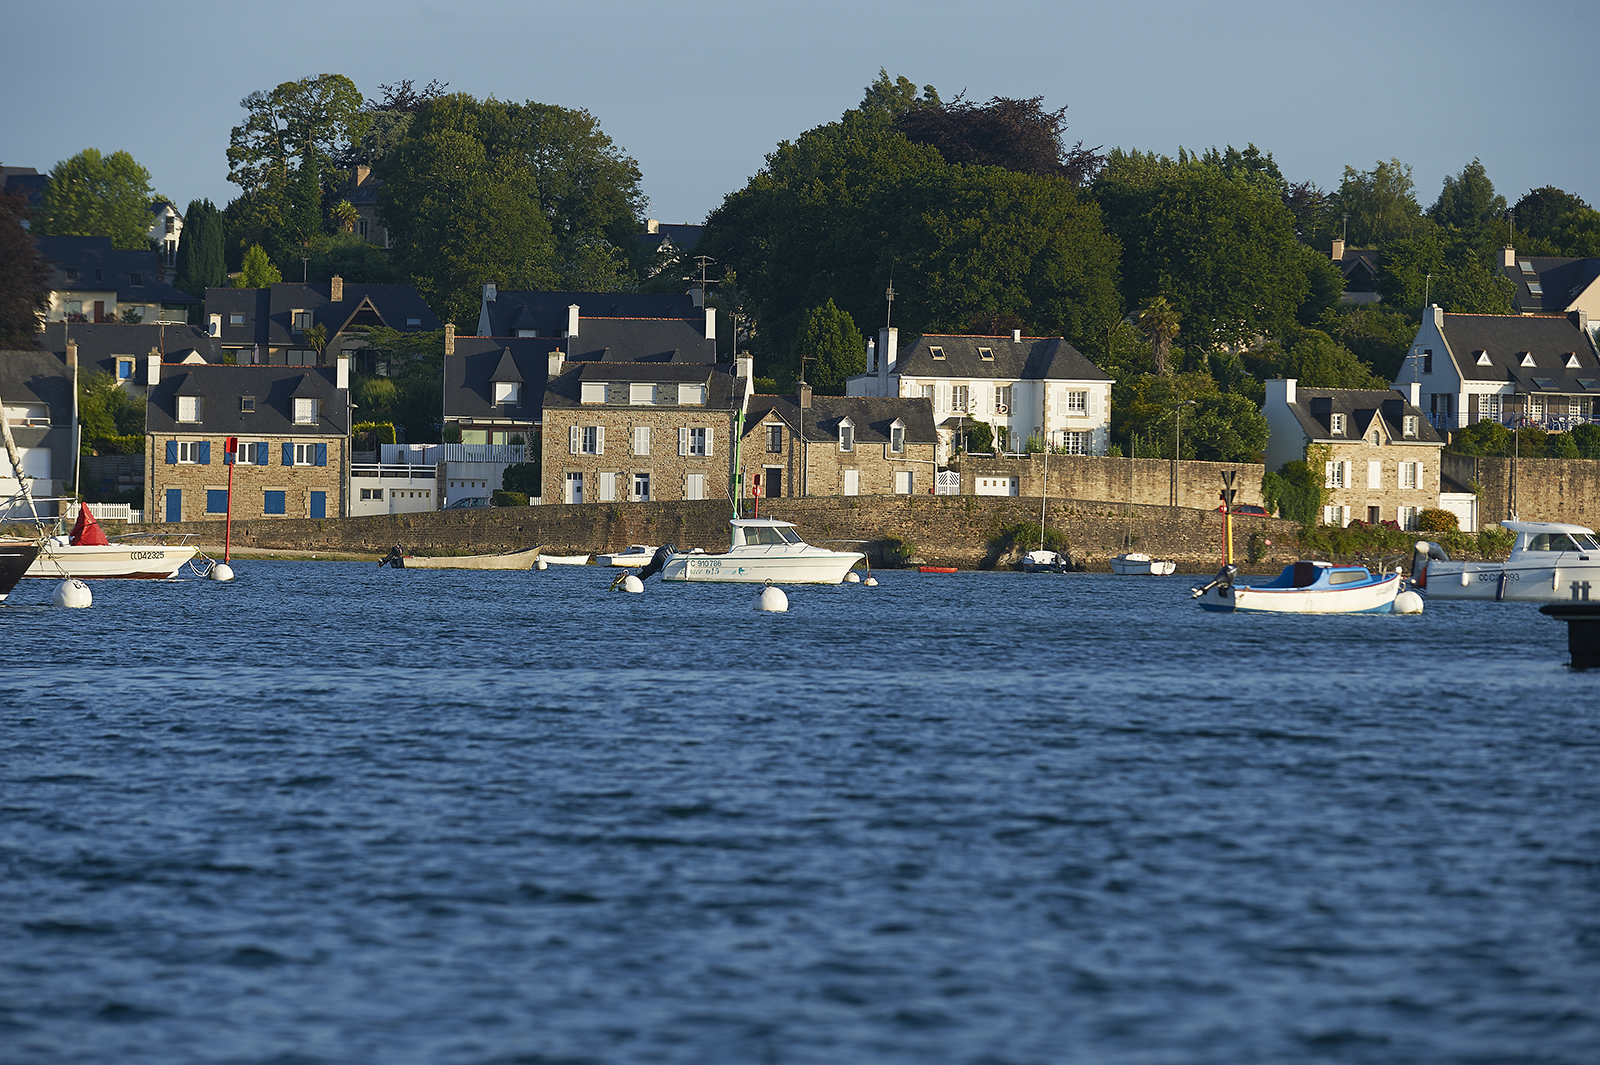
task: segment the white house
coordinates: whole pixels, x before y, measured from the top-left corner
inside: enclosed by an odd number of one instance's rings
[[[980,420],[996,429],[996,448],[1020,451],[1032,436],[1070,454],[1104,455],[1109,447],[1111,379],[1064,338],[1024,338],[1017,330],[1009,337],[923,335],[903,354],[898,351],[898,329],[881,329],[877,345],[868,344],[869,372],[847,379],[847,397],[930,398],[939,435],[939,461],[947,462],[956,436]]]

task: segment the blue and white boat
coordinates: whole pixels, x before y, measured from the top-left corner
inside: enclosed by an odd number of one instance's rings
[[[1216,612],[1304,613],[1328,614],[1391,613],[1403,583],[1400,573],[1374,573],[1359,565],[1341,565],[1318,561],[1298,561],[1289,565],[1271,582],[1258,585],[1239,585],[1232,583],[1238,572],[1234,565],[1225,566],[1216,580],[1192,592],[1204,610]]]

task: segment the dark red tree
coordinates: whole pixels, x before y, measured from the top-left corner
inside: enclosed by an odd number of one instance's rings
[[[914,143],[933,146],[949,164],[996,166],[1014,172],[1065,178],[1077,188],[1088,184],[1103,166],[1104,158],[1096,149],[1085,149],[1081,140],[1069,149],[1064,144],[1066,106],[1050,112],[1043,107],[1043,96],[1023,100],[997,97],[982,106],[958,97],[947,105],[910,107],[895,120],[895,128]]]
[[[25,229],[23,223],[30,215],[26,196],[19,190],[0,194],[0,347],[30,349],[35,346],[41,316],[48,310],[51,275],[51,266],[38,250],[36,239]]]

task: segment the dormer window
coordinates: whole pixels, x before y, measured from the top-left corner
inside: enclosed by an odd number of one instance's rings
[[[1536,365],[1534,358],[1531,352],[1524,351],[1520,353],[1520,366],[1525,367],[1535,367]]]
[[[707,386],[703,384],[680,384],[678,388],[678,401],[680,405],[696,405],[703,406],[706,402],[706,392]]]
[[[313,315],[311,311],[295,310],[290,313],[293,332],[303,332],[311,327],[313,323]]]
[[[1580,363],[1575,352],[1568,352],[1564,364],[1566,368],[1580,368]]]
[[[985,361],[993,361],[994,358],[992,348],[988,347],[978,347],[979,357]]]
[[[520,387],[519,382],[501,381],[492,382],[494,402],[498,404],[515,404],[519,401]]]
[[[1477,351],[1476,365],[1481,366],[1491,366],[1491,360],[1487,352],[1483,350]]]
[[[655,400],[655,385],[647,383],[632,383],[629,387],[629,401],[631,405],[652,405]]]
[[[130,286],[135,287],[142,287],[142,273],[134,272],[129,274]]]
[[[931,358],[935,360],[944,360],[945,356],[944,349],[940,346],[930,346],[929,351]]]
[[[1345,415],[1340,413],[1334,413],[1330,415],[1330,432],[1334,435],[1344,435],[1345,431]]]
[[[203,416],[203,397],[195,396],[177,396],[176,418],[177,422],[192,423],[197,423],[201,421]]]
[[[1374,430],[1371,435],[1370,442],[1372,446],[1380,446],[1381,442],[1380,434],[1378,430]]]
[[[79,278],[79,271],[75,268],[65,268],[64,271],[65,280],[72,282],[76,282]]]
[[[606,399],[606,390],[604,382],[581,382],[581,400],[582,404],[597,404],[604,403]]]
[[[905,430],[903,425],[897,422],[890,427],[890,440],[889,449],[891,453],[898,454],[904,453],[905,447]]]
[[[854,447],[854,425],[847,417],[839,423],[839,451],[844,452],[852,452]]]
[[[132,358],[124,358],[118,357],[116,364],[116,375],[118,381],[129,381],[133,379],[134,361]]]
[[[1417,436],[1418,428],[1418,420],[1416,415],[1407,415],[1402,418],[1403,430],[1403,435],[1407,437],[1413,437]]]
[[[316,423],[318,414],[318,400],[314,398],[294,398],[293,403],[293,420],[296,425],[307,425]]]

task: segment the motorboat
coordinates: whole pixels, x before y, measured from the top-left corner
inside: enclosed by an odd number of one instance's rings
[[[1068,559],[1060,553],[1045,549],[1027,551],[1020,560],[1020,567],[1025,573],[1048,572],[1063,573],[1071,570],[1071,565]]]
[[[68,536],[51,536],[41,541],[37,556],[23,576],[30,578],[67,579],[173,579],[200,549],[187,535],[174,538],[159,534],[133,534],[110,542],[86,505],[80,507],[76,523]]]
[[[1508,560],[1501,562],[1452,561],[1441,545],[1421,540],[1415,546],[1411,584],[1430,599],[1544,602],[1600,600],[1600,542],[1592,529],[1576,524],[1507,520],[1499,524],[1516,535]]]
[[[22,578],[37,556],[41,545],[33,541],[8,539],[0,542],[0,602],[4,602],[15,586]]]
[[[657,550],[655,546],[636,544],[631,544],[624,551],[594,556],[597,565],[606,566],[641,567],[649,562]]]
[[[811,545],[800,538],[793,523],[766,518],[732,518],[731,523],[731,545],[726,553],[673,552],[662,564],[662,580],[745,583],[838,584],[856,563],[865,560],[865,554],[855,551],[836,551]]]
[[[1335,564],[1322,561],[1297,561],[1285,567],[1278,577],[1266,584],[1244,586],[1233,583],[1238,567],[1226,564],[1212,583],[1191,592],[1204,610],[1216,612],[1305,613],[1326,614],[1391,613],[1402,584],[1401,573],[1373,573],[1363,566]]]
[[[1169,560],[1157,560],[1144,553],[1130,552],[1114,557],[1111,561],[1112,573],[1119,575],[1172,575],[1176,569],[1176,562]]]

